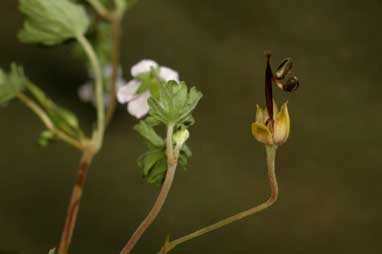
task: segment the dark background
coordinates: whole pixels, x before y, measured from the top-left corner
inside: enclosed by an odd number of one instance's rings
[[[272,49],[274,66],[287,55],[294,58],[295,72],[301,80],[300,91],[287,97],[278,96],[280,102],[288,98],[292,123],[290,140],[278,150],[277,167],[281,192],[279,202],[269,210],[179,246],[173,253],[381,253],[381,189],[382,167],[381,72],[382,37],[380,32],[382,1],[323,0],[319,1],[283,1],[141,0],[128,14],[124,22],[123,69],[128,80],[130,66],[143,58],[152,58],[179,71],[182,79],[202,90],[205,96],[195,112],[197,123],[192,129],[190,141],[194,154],[188,171],[179,170],[170,196],[160,215],[135,248],[136,253],[156,253],[167,234],[177,237],[266,200],[269,192],[262,146],[253,139],[250,132],[250,123],[254,119],[256,103],[263,104],[264,49]],[[17,101],[1,109],[0,126],[0,249],[29,254],[45,253],[58,242],[80,154],[61,142],[45,148],[38,147],[36,140],[43,126],[33,114]],[[92,166],[87,183],[71,253],[117,253],[151,207],[159,189],[144,183],[135,159],[144,149],[141,140],[131,128],[137,121],[121,107],[107,134],[104,147]],[[22,24],[22,18],[17,11],[17,0],[2,0],[0,11],[0,65],[5,69],[12,60],[23,64],[29,77],[46,90],[51,96],[77,113],[83,125],[90,127],[94,118],[93,107],[78,102],[76,89],[86,78],[86,70],[81,62],[70,56],[68,47],[46,49],[18,43],[16,35]]]

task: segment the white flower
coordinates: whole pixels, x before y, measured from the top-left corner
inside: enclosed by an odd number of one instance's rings
[[[151,60],[145,59],[143,60],[142,60],[136,64],[131,68],[131,75],[134,77],[136,77],[142,74],[149,72],[153,69],[154,69],[158,68],[158,64],[155,61]]]
[[[96,106],[96,97],[94,89],[95,89],[93,82],[94,81],[87,81],[87,82],[80,86],[78,90],[78,95],[81,101],[87,103],[91,103]],[[116,88],[118,89],[120,87],[124,86],[126,82],[122,77],[122,70],[120,67],[118,71],[118,76],[116,84]],[[112,74],[112,65],[108,65],[104,68],[103,73],[106,78],[111,78]],[[109,105],[111,101],[111,96],[107,94],[105,95],[104,96],[104,101],[105,107]],[[91,73],[88,75],[93,79],[94,79],[94,75]]]
[[[141,85],[141,81],[139,80],[139,76],[143,74],[148,73],[152,71],[157,71],[158,78],[163,81],[168,81],[173,80],[179,83],[179,74],[175,71],[167,67],[159,66],[155,61],[146,59],[141,61],[134,65],[131,69],[131,74],[134,79],[130,81],[125,85],[120,87],[117,91],[117,98],[119,103],[123,104],[128,103],[127,109],[129,113],[139,119],[145,116],[149,111],[148,99],[150,96],[150,91],[148,90],[142,92],[138,94],[137,91]]]
[[[168,81],[173,80],[179,83],[179,74],[175,71],[167,67],[163,66],[162,65],[159,69],[159,78],[165,81]]]

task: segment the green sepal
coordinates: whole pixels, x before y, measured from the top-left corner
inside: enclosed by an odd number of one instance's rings
[[[19,10],[27,17],[23,27],[18,36],[21,41],[27,43],[41,43],[45,45],[53,45],[61,43],[66,40],[74,38],[79,36],[85,34],[90,24],[90,21],[85,10],[82,5],[73,2],[69,0],[19,0]]]
[[[165,83],[160,83],[159,92],[159,96],[151,96],[148,101],[150,108],[149,114],[156,119],[166,125],[176,124],[180,124],[189,118],[189,117],[201,98],[203,94],[194,87],[188,90],[187,85],[183,82],[178,83],[174,81],[170,81]]]
[[[152,96],[157,97],[159,96],[160,85],[160,81],[157,77],[157,75],[158,69],[155,69],[149,72],[145,73],[144,73],[135,78],[140,81],[141,84],[136,92],[138,94],[140,94],[148,90],[149,90]]]
[[[0,69],[0,104],[4,104],[8,102],[16,97],[17,93],[21,92],[25,87],[28,81],[28,80],[25,75],[22,67],[17,65],[13,62],[11,65],[10,71],[7,75],[4,71]]]

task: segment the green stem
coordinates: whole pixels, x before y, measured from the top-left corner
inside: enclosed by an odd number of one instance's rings
[[[172,185],[174,178],[177,165],[177,161],[176,159],[177,155],[174,155],[172,138],[173,134],[173,130],[174,126],[168,126],[167,133],[166,143],[167,147],[167,162],[168,166],[166,176],[160,192],[151,210],[147,216],[140,225],[124,247],[121,252],[121,254],[130,254],[130,252],[134,247],[143,234],[149,227],[155,219],[159,213],[165,202]]]
[[[95,150],[98,151],[102,145],[105,128],[105,112],[103,87],[102,72],[98,59],[94,50],[92,46],[89,42],[83,35],[78,35],[77,39],[85,51],[88,57],[95,76],[95,86],[96,96],[97,118],[97,127],[95,135],[93,140],[95,143]]]
[[[267,160],[268,176],[270,184],[271,190],[271,194],[268,200],[263,203],[252,208],[227,218],[209,226],[200,229],[192,233],[172,241],[168,243],[163,247],[162,252],[166,253],[174,248],[178,245],[190,240],[227,225],[249,216],[257,213],[269,207],[275,203],[278,197],[278,187],[277,180],[275,172],[275,168],[276,146],[266,146],[266,154]]]
[[[75,139],[63,132],[56,128],[45,111],[42,108],[26,95],[22,93],[18,93],[17,98],[35,113],[40,119],[46,127],[49,130],[53,133],[60,139],[65,142],[71,145],[80,150],[84,149],[83,148],[83,144],[79,141]]]
[[[112,21],[113,36],[113,40],[112,61],[112,66],[111,89],[110,93],[111,97],[111,101],[106,114],[106,118],[107,124],[109,124],[113,117],[116,107],[116,85],[118,78],[118,74],[120,62],[120,48],[121,42],[120,44],[121,36],[121,17],[117,16],[113,18],[112,17],[111,23]]]

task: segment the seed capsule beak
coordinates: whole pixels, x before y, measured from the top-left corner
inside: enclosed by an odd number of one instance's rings
[[[280,64],[277,69],[277,70],[274,75],[276,79],[280,80],[285,78],[285,77],[291,73],[293,66],[292,58],[289,57],[289,58],[284,59]]]

